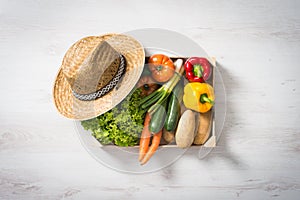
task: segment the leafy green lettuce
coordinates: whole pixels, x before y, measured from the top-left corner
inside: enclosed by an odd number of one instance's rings
[[[138,105],[142,97],[140,95],[142,90],[138,89],[132,93],[125,98],[119,105],[115,107],[111,110],[95,118],[88,120],[82,121],[81,124],[85,130],[91,130],[94,137],[102,144],[108,144],[112,143],[119,146],[132,146],[136,145],[138,141],[139,135],[142,131],[143,127],[143,123],[146,111],[141,109]]]

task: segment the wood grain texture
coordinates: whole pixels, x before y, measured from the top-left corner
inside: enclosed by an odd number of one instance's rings
[[[300,90],[299,86],[300,62],[300,1],[294,0],[241,1],[193,0],[188,3],[188,9],[186,1],[115,1],[106,2],[96,1],[27,1],[1,0],[0,5],[0,89],[1,93],[0,116],[0,199],[122,199],[126,197],[133,199],[157,197],[168,199],[295,199],[300,195]],[[171,166],[151,174],[135,175],[116,172],[96,162],[82,147],[75,132],[73,123],[57,114],[51,98],[53,82],[65,52],[72,43],[85,36],[111,32],[120,32],[149,27],[166,28],[183,33],[197,42],[207,50],[208,54],[217,58],[227,91],[227,116],[225,126],[216,148],[204,159],[199,160],[193,151],[189,151]]]

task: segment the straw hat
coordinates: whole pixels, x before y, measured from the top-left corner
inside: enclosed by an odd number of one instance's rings
[[[145,53],[141,44],[133,38],[129,36],[121,34],[105,34],[107,35],[85,37],[72,45],[65,55],[60,69],[56,78],[53,90],[53,96],[55,105],[58,111],[64,116],[71,119],[83,120],[92,118],[107,112],[121,102],[131,91],[139,79],[143,70],[145,58]]]

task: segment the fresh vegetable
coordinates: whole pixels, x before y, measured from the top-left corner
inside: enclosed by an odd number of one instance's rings
[[[156,90],[158,89],[159,85],[153,80],[151,76],[144,76],[140,78],[137,84],[137,87],[141,89],[141,95],[143,96],[147,96],[152,93]]]
[[[163,139],[168,143],[170,143],[174,140],[175,136],[175,131],[167,131],[164,127],[163,132]]]
[[[176,143],[178,147],[183,148],[185,148],[190,147],[194,140],[195,124],[195,116],[194,112],[190,110],[186,110],[182,115],[179,121],[175,136]]]
[[[183,87],[181,83],[182,82],[179,82],[174,89],[169,99],[167,115],[165,123],[165,126],[164,126],[167,131],[173,131],[176,129],[177,125],[180,115],[180,105],[182,101],[183,95]]]
[[[141,99],[141,90],[137,89],[132,93],[125,98],[119,105],[115,107],[111,110],[95,118],[81,122],[82,126],[87,130],[91,130],[93,135],[99,142],[103,144],[107,144],[112,143],[119,146],[135,146],[138,142],[138,135],[142,132],[143,126],[146,110],[143,110],[138,104]]]
[[[153,155],[156,151],[160,143],[161,138],[162,134],[162,130],[159,131],[159,132],[154,135],[152,139],[152,143],[143,159],[142,160],[140,164],[143,165],[147,162],[149,161],[149,160]]]
[[[214,91],[212,86],[206,83],[192,82],[194,83],[188,83],[184,88],[184,94],[183,99],[184,105],[188,108],[198,112],[204,113],[210,110],[214,103],[215,96],[214,95]]]
[[[211,131],[212,119],[212,112],[211,110],[205,113],[200,113],[199,120],[196,121],[199,121],[199,125],[197,129],[195,138],[193,143],[197,145],[200,145],[205,143],[209,136]]]
[[[165,123],[166,114],[167,110],[166,112],[167,98],[159,107],[156,112],[151,115],[151,121],[150,119],[149,129],[152,134],[158,133],[163,127]]]
[[[173,64],[176,65],[176,69],[178,69],[171,79],[157,90],[148,96],[144,98],[140,101],[140,104],[143,110],[151,106],[148,111],[151,114],[153,114],[158,108],[161,104],[163,102],[166,100],[174,88],[181,78],[182,73],[183,75],[184,69],[185,68],[181,67],[183,62],[182,59],[179,59]]]
[[[152,76],[156,81],[161,82],[165,82],[167,81],[174,75],[175,69],[173,62],[168,56],[161,54],[155,54],[150,57],[148,61],[149,65],[149,68],[152,74]]]
[[[186,77],[190,82],[204,82],[210,78],[211,72],[211,66],[207,59],[206,58],[196,57],[191,57],[186,61],[184,65]]]
[[[143,161],[142,160],[146,154],[148,150],[151,136],[151,134],[149,130],[150,116],[149,112],[148,114],[147,112],[144,123],[144,127],[140,138],[139,151],[139,161]]]

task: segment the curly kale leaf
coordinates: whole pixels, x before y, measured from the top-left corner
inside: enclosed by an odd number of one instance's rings
[[[143,128],[143,123],[146,111],[141,109],[138,104],[141,98],[139,89],[129,95],[117,106],[111,110],[95,118],[88,120],[82,121],[81,123],[84,129],[92,131],[93,135],[100,143],[104,144],[108,144],[112,143],[119,146],[132,146],[136,145],[138,141],[138,137],[141,132]]]

